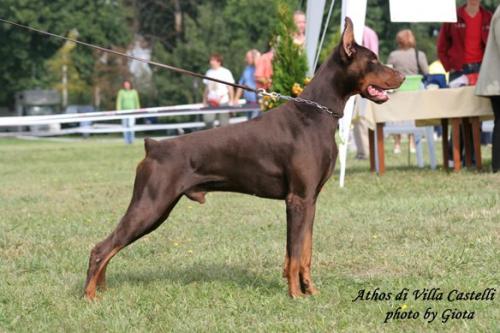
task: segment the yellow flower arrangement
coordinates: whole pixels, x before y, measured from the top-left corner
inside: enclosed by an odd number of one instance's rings
[[[297,96],[301,94],[303,90],[302,86],[298,83],[294,83],[294,84],[291,89],[292,93],[293,96]]]
[[[281,104],[280,101],[273,97],[269,96],[265,95],[267,96],[263,96],[260,100],[260,106],[262,111],[266,111],[274,108]],[[311,80],[310,78],[305,78],[303,82],[304,86],[301,86],[299,83],[295,82],[291,88],[290,93],[292,97],[296,97],[300,95],[303,91],[305,86],[309,84]]]

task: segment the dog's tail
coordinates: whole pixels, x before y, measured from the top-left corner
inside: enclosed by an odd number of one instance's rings
[[[148,155],[154,148],[155,147],[159,144],[159,142],[151,138],[147,137],[144,139],[144,143],[146,155]]]

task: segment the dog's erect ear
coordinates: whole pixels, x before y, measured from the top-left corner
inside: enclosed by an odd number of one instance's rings
[[[354,33],[353,24],[350,18],[346,16],[345,19],[345,25],[344,30],[342,36],[342,43],[343,49],[346,55],[350,58],[354,55],[355,51],[355,44]]]

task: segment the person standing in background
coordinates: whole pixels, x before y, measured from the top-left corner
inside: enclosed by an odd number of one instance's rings
[[[123,88],[119,90],[116,100],[116,108],[118,111],[125,110],[135,110],[140,109],[140,104],[138,92],[132,88],[131,82],[126,79],[123,83]],[[132,130],[125,130],[123,134],[124,139],[127,144],[132,144],[135,138],[135,132]],[[132,128],[135,124],[135,118],[131,117],[129,118],[122,119],[122,126],[126,128]]]
[[[353,135],[357,153],[355,158],[363,160],[368,158],[369,154],[368,124],[362,113],[363,107],[356,109],[360,112],[354,116],[353,123]],[[367,26],[364,27],[362,45],[369,49],[373,52],[378,56],[379,46],[379,40],[376,32]],[[366,100],[362,99],[360,103],[366,103]]]
[[[492,147],[492,169],[494,173],[500,171],[500,4],[496,10],[491,21],[491,27],[484,54],[483,65],[480,71],[475,91],[476,95],[485,96],[490,97],[495,118],[494,123]]]
[[[272,87],[272,82],[273,68],[272,63],[274,56],[275,49],[271,46],[268,52],[261,55],[258,60],[255,64],[255,75],[256,85],[258,89],[263,89],[268,90]],[[299,46],[303,48],[305,44],[306,16],[304,12],[299,10],[295,12],[293,18],[295,26],[297,31],[292,36],[294,44]]]
[[[274,48],[271,48],[269,51],[261,55],[257,60],[255,64],[255,71],[254,78],[255,76],[256,85],[258,89],[263,89],[267,90],[271,88],[272,84],[272,79],[273,71],[272,62],[274,55]]]
[[[306,25],[306,16],[304,12],[300,10],[296,10],[298,11],[295,11],[293,17],[294,23],[297,29],[296,33],[292,36],[293,38],[293,42],[297,45],[303,48],[305,47],[305,41],[306,33],[305,35]]]
[[[233,87],[220,83],[204,79],[203,82],[206,85],[203,98],[203,104],[208,107],[222,107],[232,105],[234,98],[234,91]],[[219,54],[214,53],[209,58],[210,69],[206,72],[205,76],[227,82],[231,83],[235,82],[233,75],[227,68],[223,67],[223,57]],[[211,128],[214,127],[214,123],[217,116],[219,117],[220,126],[225,126],[229,124],[229,113],[221,113],[219,114],[205,114],[203,118],[207,128]]]
[[[438,56],[446,71],[450,72],[449,80],[451,81],[465,74],[469,79],[471,85],[475,85],[480,68],[487,40],[492,13],[480,6],[480,0],[467,0],[467,3],[457,9],[457,23],[443,23],[439,35],[437,45]]]
[[[398,49],[391,52],[388,58],[387,63],[393,66],[393,68],[405,75],[417,75],[420,71],[423,75],[429,73],[427,57],[424,52],[416,50],[416,40],[412,31],[408,29],[405,29],[398,32],[396,36],[396,41]]]
[[[268,90],[272,87],[272,82],[273,68],[272,63],[274,56],[275,49],[271,46],[268,52],[261,55],[258,60],[255,64],[255,77],[256,85],[258,89],[263,89]],[[294,23],[296,27],[296,32],[292,36],[294,44],[302,48],[306,47],[305,46],[306,14],[302,11],[299,10],[294,12],[293,19]]]
[[[465,75],[470,85],[475,85],[481,65],[485,49],[489,31],[491,18],[492,14],[480,5],[480,0],[467,0],[466,4],[457,9],[457,23],[443,23],[440,30],[437,45],[438,57],[443,65],[445,70],[449,72],[449,80],[450,84],[456,79]],[[463,137],[463,128],[460,129],[461,154],[463,159],[464,142]],[[450,147],[448,154],[451,166],[452,147]],[[452,133],[449,134],[451,139]]]
[[[257,88],[255,77],[255,64],[261,54],[255,49],[251,50],[247,51],[245,58],[246,66],[240,78],[238,83],[241,85],[245,85],[253,89]],[[237,88],[233,104],[238,106],[240,97],[243,95],[245,102],[246,106],[255,106],[255,111],[248,112],[248,118],[251,119],[256,117],[260,114],[260,109],[258,103],[258,97],[256,93],[248,91],[244,91],[240,88]]]
[[[396,42],[398,46],[398,49],[391,52],[388,58],[387,63],[393,66],[393,68],[405,75],[409,75],[428,74],[428,63],[425,53],[416,49],[416,40],[411,30],[405,29],[398,32],[396,36]],[[393,136],[395,140],[394,151],[395,155],[401,152],[401,134],[397,134]],[[413,135],[407,135],[410,142],[410,150],[413,154],[415,151],[415,141]]]

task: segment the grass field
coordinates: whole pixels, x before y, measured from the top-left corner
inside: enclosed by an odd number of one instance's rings
[[[313,276],[321,293],[317,296],[298,300],[289,300],[285,281],[281,278],[285,241],[284,203],[236,194],[216,193],[208,195],[205,206],[182,199],[168,221],[157,230],[121,252],[111,263],[108,272],[108,289],[96,303],[90,303],[81,298],[89,252],[94,243],[104,238],[113,228],[128,204],[136,165],[143,156],[142,142],[128,147],[119,142],[91,141],[71,143],[1,139],[0,149],[0,332],[380,332],[500,332],[500,306],[497,294],[494,301],[430,301],[416,300],[352,301],[361,289],[395,293],[402,289],[440,288],[445,294],[453,289],[471,291],[494,287],[500,295],[500,175],[470,171],[454,174],[408,167],[405,153],[397,157],[387,151],[388,172],[381,178],[368,173],[368,162],[350,160],[346,189],[339,189],[335,178],[325,186],[319,201],[314,234]],[[383,323],[388,311],[394,311],[400,306],[406,311],[420,312],[420,318]],[[446,308],[474,311],[474,319],[441,321],[441,314]],[[428,306],[440,312],[437,319],[429,324],[421,317]],[[483,150],[488,161],[490,152]]]

